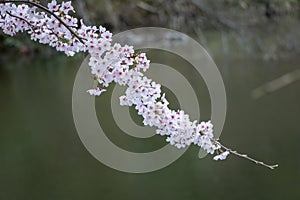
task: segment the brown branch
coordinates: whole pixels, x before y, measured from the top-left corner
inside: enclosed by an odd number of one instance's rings
[[[85,44],[83,40],[85,40],[85,39],[79,36],[64,22],[60,17],[56,15],[47,8],[42,5],[39,4],[28,0],[0,0],[0,3],[23,3],[31,5],[36,7],[40,9],[53,16],[62,24],[66,27],[69,32],[73,35],[83,44]]]

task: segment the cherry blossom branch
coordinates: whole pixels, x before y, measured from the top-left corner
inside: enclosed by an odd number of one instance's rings
[[[280,165],[277,164],[273,165],[265,164],[264,162],[256,160],[257,159],[252,158],[245,154],[242,154],[223,145],[220,142],[216,141],[215,142],[216,144],[220,146],[227,151],[239,157],[245,158],[246,159],[250,161],[255,163],[256,164],[264,166],[270,169],[274,169]]]
[[[23,3],[31,5],[36,7],[42,10],[56,18],[59,22],[65,26],[68,30],[74,36],[83,44],[85,44],[84,40],[86,39],[77,35],[72,29],[72,28],[65,23],[60,17],[56,15],[47,8],[42,5],[30,0],[1,0],[0,3],[0,4],[9,3]]]
[[[62,51],[67,55],[72,56],[76,53],[81,52],[88,52],[91,56],[88,64],[91,69],[91,73],[94,77],[94,88],[86,91],[92,95],[98,96],[105,92],[110,83],[114,82],[120,85],[127,86],[126,94],[120,97],[120,105],[125,106],[133,106],[143,118],[144,125],[157,127],[156,133],[166,137],[166,141],[178,148],[183,148],[193,144],[198,146],[210,154],[221,153],[214,156],[214,160],[224,160],[231,153],[260,165],[273,169],[279,165],[269,165],[239,153],[224,146],[219,142],[214,139],[213,130],[213,125],[210,121],[204,122],[191,121],[188,114],[181,110],[172,110],[168,107],[169,103],[165,97],[161,90],[161,85],[146,77],[142,72],[147,70],[150,65],[150,60],[148,60],[145,53],[135,52],[134,48],[128,45],[122,46],[118,43],[112,44],[112,34],[103,27],[87,26],[80,19],[80,27],[77,27],[78,19],[68,15],[69,11],[74,11],[71,2],[64,2],[57,4],[56,0],[52,0],[46,7],[30,0],[0,0],[0,28],[2,28],[4,33],[12,36],[19,32],[27,31],[31,36],[32,40],[55,47],[57,51]],[[17,6],[12,3],[25,3]],[[34,25],[37,30],[32,30]],[[43,11],[36,11],[37,8]]]

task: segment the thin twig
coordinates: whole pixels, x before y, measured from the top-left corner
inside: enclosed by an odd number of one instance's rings
[[[23,3],[32,5],[40,9],[53,16],[62,24],[66,27],[69,32],[73,35],[83,44],[85,44],[83,40],[85,39],[79,36],[64,22],[60,17],[56,15],[48,9],[42,5],[39,4],[32,1],[27,0],[1,0],[0,3]]]
[[[238,153],[238,152],[227,147],[221,144],[220,142],[216,141],[215,142],[216,144],[220,146],[224,149],[235,155],[246,159],[250,161],[255,163],[256,164],[264,166],[270,169],[274,169],[279,166],[278,164],[272,165],[265,164],[264,162],[256,160],[257,159],[252,158],[245,154]]]
[[[18,19],[23,21],[28,24],[31,29],[32,31],[34,27],[30,22],[29,22],[25,19],[21,17],[13,15],[13,14],[7,11],[6,10],[6,14],[7,14],[12,17],[14,17]]]

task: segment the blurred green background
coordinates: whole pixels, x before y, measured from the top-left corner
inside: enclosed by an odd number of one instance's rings
[[[36,199],[171,199],[228,199],[235,200],[296,199],[300,199],[300,158],[299,154],[300,129],[299,125],[300,107],[299,55],[300,51],[299,0],[253,0],[222,0],[218,1],[200,0],[159,0],[155,1],[121,0],[74,1],[78,16],[83,17],[89,24],[103,24],[115,33],[135,27],[157,26],[175,29],[194,37],[206,48],[216,63],[222,75],[226,88],[228,104],[227,116],[221,139],[226,145],[264,161],[278,163],[280,167],[272,171],[232,155],[224,162],[214,162],[210,156],[198,160],[198,148],[192,147],[179,159],[171,165],[158,171],[145,174],[129,174],[110,169],[92,157],[82,144],[75,129],[72,114],[72,87],[78,69],[85,56],[81,54],[69,58],[47,47],[31,42],[25,34],[12,38],[0,34],[0,200]],[[164,145],[164,138],[159,136],[147,139],[137,139],[126,135],[117,129],[110,110],[110,97],[113,88],[95,100],[99,121],[111,130],[109,137],[119,146],[138,152]],[[173,55],[155,50],[151,50],[147,52],[151,61],[184,68],[188,73],[192,67]],[[201,120],[208,120],[210,116],[210,102],[206,86],[201,78],[199,78],[199,88],[203,92],[199,98],[201,109]],[[175,94],[168,93],[174,106],[178,106]]]

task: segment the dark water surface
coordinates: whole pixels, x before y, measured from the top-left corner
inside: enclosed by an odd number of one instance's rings
[[[179,159],[171,165],[158,171],[145,174],[130,174],[117,171],[107,167],[92,157],[82,144],[75,129],[72,114],[72,89],[75,76],[83,57],[69,58],[58,56],[50,58],[37,58],[31,61],[10,60],[2,64],[0,83],[0,200],[32,199],[79,199],[150,199],[198,199],[263,200],[268,199],[277,200],[286,198],[291,199],[300,199],[300,158],[299,154],[300,128],[299,124],[300,108],[300,80],[258,99],[251,98],[251,91],[263,84],[299,68],[300,59],[296,56],[274,60],[267,60],[241,53],[237,56],[238,49],[225,54],[221,53],[216,47],[210,50],[223,77],[227,93],[228,107],[226,122],[221,137],[222,141],[229,146],[265,161],[279,163],[279,168],[272,171],[231,155],[225,162],[216,162],[209,156],[198,160],[198,148],[192,147]],[[109,137],[120,146],[138,152],[158,148],[165,144],[163,138],[158,136],[147,139],[126,138],[116,131]],[[97,113],[99,118],[107,116],[105,124],[113,130],[115,126],[108,109],[111,90],[96,100],[96,107],[108,112]],[[199,98],[201,106],[201,118],[208,120],[210,114],[208,93],[206,88],[200,84],[203,90]],[[170,65],[177,65],[182,63],[159,52],[149,52],[150,59],[165,60]]]

